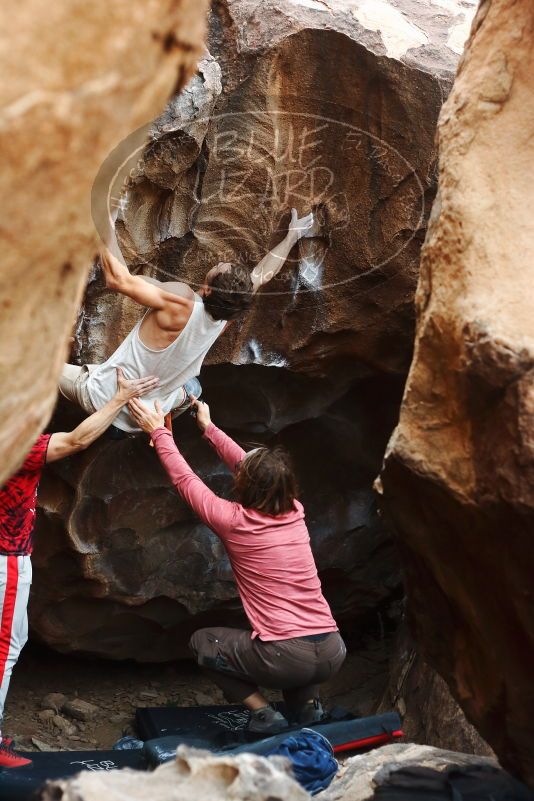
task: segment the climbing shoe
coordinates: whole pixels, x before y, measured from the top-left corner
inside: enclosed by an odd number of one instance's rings
[[[294,712],[291,718],[292,723],[299,725],[306,726],[321,722],[329,716],[325,712],[319,699],[317,698],[304,704]]]
[[[260,709],[252,711],[249,723],[247,728],[248,732],[255,734],[261,734],[267,736],[274,735],[288,728],[288,723],[285,717],[279,712],[275,710],[269,705]]]
[[[183,385],[183,398],[171,411],[172,419],[174,419],[190,408],[192,417],[196,417],[196,407],[192,407],[192,398],[199,401],[202,392],[202,388],[198,379],[199,378],[192,378]]]
[[[19,755],[12,749],[11,745],[6,744],[4,739],[0,744],[0,768],[17,768],[32,764],[32,760],[27,759]]]

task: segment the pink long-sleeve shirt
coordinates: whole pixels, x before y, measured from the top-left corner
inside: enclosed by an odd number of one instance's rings
[[[170,431],[160,427],[151,434],[159,457],[175,487],[204,523],[220,537],[228,553],[242,602],[252,629],[252,638],[259,636],[262,641],[282,640],[307,635],[337,631],[337,626],[322,592],[312,552],[302,504],[295,500],[294,510],[277,516],[271,516],[219,497],[213,493],[193,471],[178,450]],[[234,474],[247,453],[234,442],[211,422],[203,435]]]

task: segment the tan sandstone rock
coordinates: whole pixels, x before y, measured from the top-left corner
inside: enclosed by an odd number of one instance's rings
[[[291,776],[288,760],[278,757],[269,759],[251,754],[242,754],[235,757],[212,756],[207,752],[182,746],[178,750],[176,761],[160,766],[151,772],[142,772],[126,769],[113,771],[83,772],[73,779],[48,782],[40,797],[41,801],[51,801],[60,797],[64,801],[122,801],[127,798],[131,801],[187,801],[194,799],[205,801],[224,801],[231,799],[235,801],[305,801],[311,797]]]
[[[90,209],[91,186],[101,162],[123,137],[148,122],[158,112],[172,91],[182,87],[191,74],[202,51],[207,3],[203,0],[124,0],[84,2],[80,0],[29,0],[23,3],[2,4],[0,33],[0,146],[4,157],[0,183],[3,211],[0,226],[2,265],[0,272],[0,338],[2,353],[0,364],[0,483],[13,472],[50,416],[56,396],[56,383],[61,364],[67,356],[67,338],[73,326],[87,271],[98,244]]]
[[[534,784],[534,696],[531,688],[534,659],[533,549],[534,513],[534,339],[533,291],[534,235],[531,218],[534,195],[534,7],[529,0],[487,0],[481,4],[452,94],[441,113],[439,128],[440,159],[439,192],[423,254],[418,295],[418,321],[416,346],[398,427],[390,443],[383,478],[385,507],[397,527],[409,592],[411,621],[425,657],[443,675],[467,716],[493,748],[504,766]]]

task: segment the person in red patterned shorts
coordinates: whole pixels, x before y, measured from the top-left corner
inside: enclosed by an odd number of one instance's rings
[[[21,467],[0,490],[0,727],[2,721],[5,701],[13,668],[27,639],[28,629],[27,609],[32,575],[31,556],[33,545],[33,532],[36,513],[37,488],[45,465],[85,449],[107,429],[120,411],[132,398],[139,397],[153,390],[158,385],[158,379],[152,376],[133,380],[125,380],[121,370],[117,370],[117,390],[113,398],[98,411],[86,418],[74,431],[40,435],[23,462]],[[19,756],[13,749],[11,739],[4,736],[0,730],[0,768],[11,768],[31,764],[31,760]]]

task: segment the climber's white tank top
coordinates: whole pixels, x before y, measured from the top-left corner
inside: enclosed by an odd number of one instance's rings
[[[164,413],[170,412],[181,400],[183,395],[181,388],[184,383],[199,374],[202,363],[209,349],[224,329],[226,320],[216,321],[206,312],[202,298],[195,293],[193,308],[190,318],[174,342],[162,350],[154,350],[146,346],[140,339],[140,329],[144,316],[137,324],[109,359],[91,371],[87,381],[89,395],[96,409],[99,409],[116,394],[116,367],[121,367],[126,378],[130,379],[153,375],[160,379],[160,384],[156,389],[143,396],[142,401],[153,409],[155,399],[160,402]],[[114,421],[114,425],[126,432],[139,431],[125,406]]]

